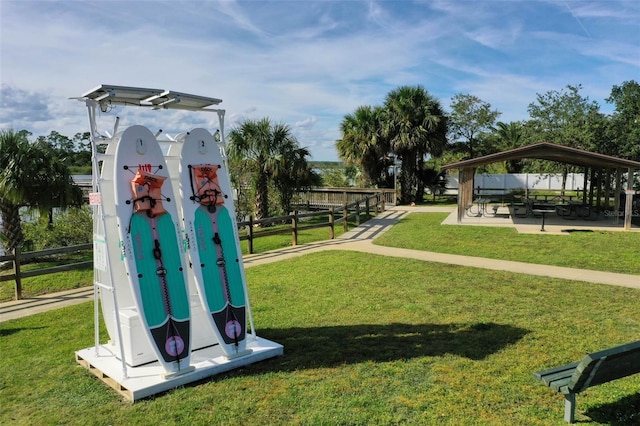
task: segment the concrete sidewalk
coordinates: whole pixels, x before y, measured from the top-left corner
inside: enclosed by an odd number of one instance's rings
[[[374,245],[372,241],[411,212],[451,212],[452,208],[399,206],[390,209],[335,239],[286,248],[263,253],[244,256],[243,263],[246,268],[325,250],[350,250],[386,256],[399,257],[494,270],[501,270],[532,275],[582,281],[587,282],[636,288],[640,288],[640,276],[578,269],[509,261],[396,248]],[[93,299],[93,286],[64,292],[44,295],[0,304],[0,322],[22,317],[87,301]]]

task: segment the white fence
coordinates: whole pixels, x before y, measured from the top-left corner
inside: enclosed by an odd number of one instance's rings
[[[562,174],[476,174],[474,178],[474,189],[479,187],[485,192],[502,192],[520,189],[521,190],[562,190]],[[565,188],[567,190],[583,190],[590,181],[585,182],[584,173],[568,173]],[[458,174],[447,174],[447,189],[457,191],[459,185]]]

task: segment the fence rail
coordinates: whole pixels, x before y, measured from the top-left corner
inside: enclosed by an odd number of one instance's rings
[[[239,222],[237,227],[241,228],[246,227],[248,234],[240,236],[239,240],[246,240],[249,254],[254,254],[253,241],[257,238],[273,235],[291,233],[293,246],[297,245],[298,231],[308,229],[324,227],[329,227],[329,239],[335,239],[335,225],[342,222],[345,233],[348,229],[348,220],[355,217],[357,227],[360,223],[360,213],[364,212],[368,218],[373,211],[378,212],[384,211],[385,207],[385,199],[383,194],[379,192],[374,194],[347,204],[343,203],[338,211],[334,206],[329,208],[313,212],[295,213],[290,215],[255,220],[250,216],[248,221]],[[311,224],[301,224],[300,219],[317,217],[328,216],[328,221],[326,222]],[[291,224],[290,228],[269,229],[256,231],[256,227],[262,225],[285,224]],[[342,217],[335,217],[342,214]]]
[[[348,231],[348,220],[355,217],[356,225],[360,225],[360,214],[364,212],[368,219],[372,212],[378,213],[385,210],[385,195],[379,192],[348,203],[343,203],[339,210],[335,208],[313,212],[297,213],[290,215],[254,220],[251,216],[248,221],[238,222],[238,228],[246,227],[248,234],[240,236],[240,240],[247,240],[249,254],[254,254],[253,243],[255,239],[272,235],[291,233],[293,246],[298,245],[298,231],[324,227],[329,227],[329,239],[335,239],[335,225],[342,222],[344,231]],[[11,255],[0,256],[0,262],[12,262],[13,270],[11,274],[0,275],[0,282],[15,281],[15,300],[22,300],[22,279],[25,278],[66,271],[89,268],[93,266],[93,261],[86,261],[25,271],[20,270],[23,262],[31,259],[81,251],[92,249],[93,243],[22,253],[19,248]],[[289,222],[292,226],[287,228],[256,230],[256,226],[263,225],[284,224]],[[301,219],[313,218],[327,216],[329,221],[310,224],[301,223]]]
[[[366,197],[369,197],[378,194],[384,199],[385,204],[390,205],[395,205],[395,189],[337,188],[316,188],[297,193],[292,204],[293,208],[308,210],[326,210],[332,207],[337,208],[362,200]]]
[[[0,282],[11,281],[15,281],[15,300],[22,300],[22,279],[25,278],[72,270],[91,268],[94,261],[86,261],[37,269],[29,271],[22,271],[21,268],[23,262],[31,259],[81,251],[88,250],[93,248],[93,243],[85,244],[22,253],[18,247],[12,255],[6,255],[0,256],[0,262],[5,262],[10,261],[13,265],[13,273],[5,275],[0,275]]]

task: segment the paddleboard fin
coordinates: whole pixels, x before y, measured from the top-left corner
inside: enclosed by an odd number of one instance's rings
[[[174,378],[174,377],[182,375],[195,371],[195,366],[189,366],[187,367],[182,369],[178,371],[166,373],[164,373],[160,376],[164,379],[167,380]]]
[[[241,351],[231,354],[226,354],[222,356],[228,360],[229,360],[245,356],[250,354],[254,352],[253,351],[252,349],[246,349],[242,351]]]

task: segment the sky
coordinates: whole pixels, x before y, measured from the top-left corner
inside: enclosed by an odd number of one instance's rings
[[[605,101],[614,86],[630,80],[640,81],[640,1],[593,0],[545,1],[448,0],[328,1],[176,1],[0,0],[0,129],[28,130],[36,137],[55,131],[70,137],[90,130],[85,104],[75,99],[101,84],[163,89],[222,99],[226,132],[246,119],[270,118],[274,123],[288,123],[301,146],[307,147],[315,161],[337,161],[335,141],[340,138],[340,121],[362,105],[382,105],[387,94],[400,86],[423,86],[449,112],[452,97],[458,93],[474,95],[501,113],[499,120],[505,122],[529,119],[527,109],[539,94],[565,90],[568,85],[583,85],[580,94],[599,104],[603,113],[610,113],[613,107]],[[98,116],[98,130],[113,130],[116,115],[120,117],[120,130],[136,123],[172,135],[203,126],[212,132],[219,127],[216,114],[117,107]]]

